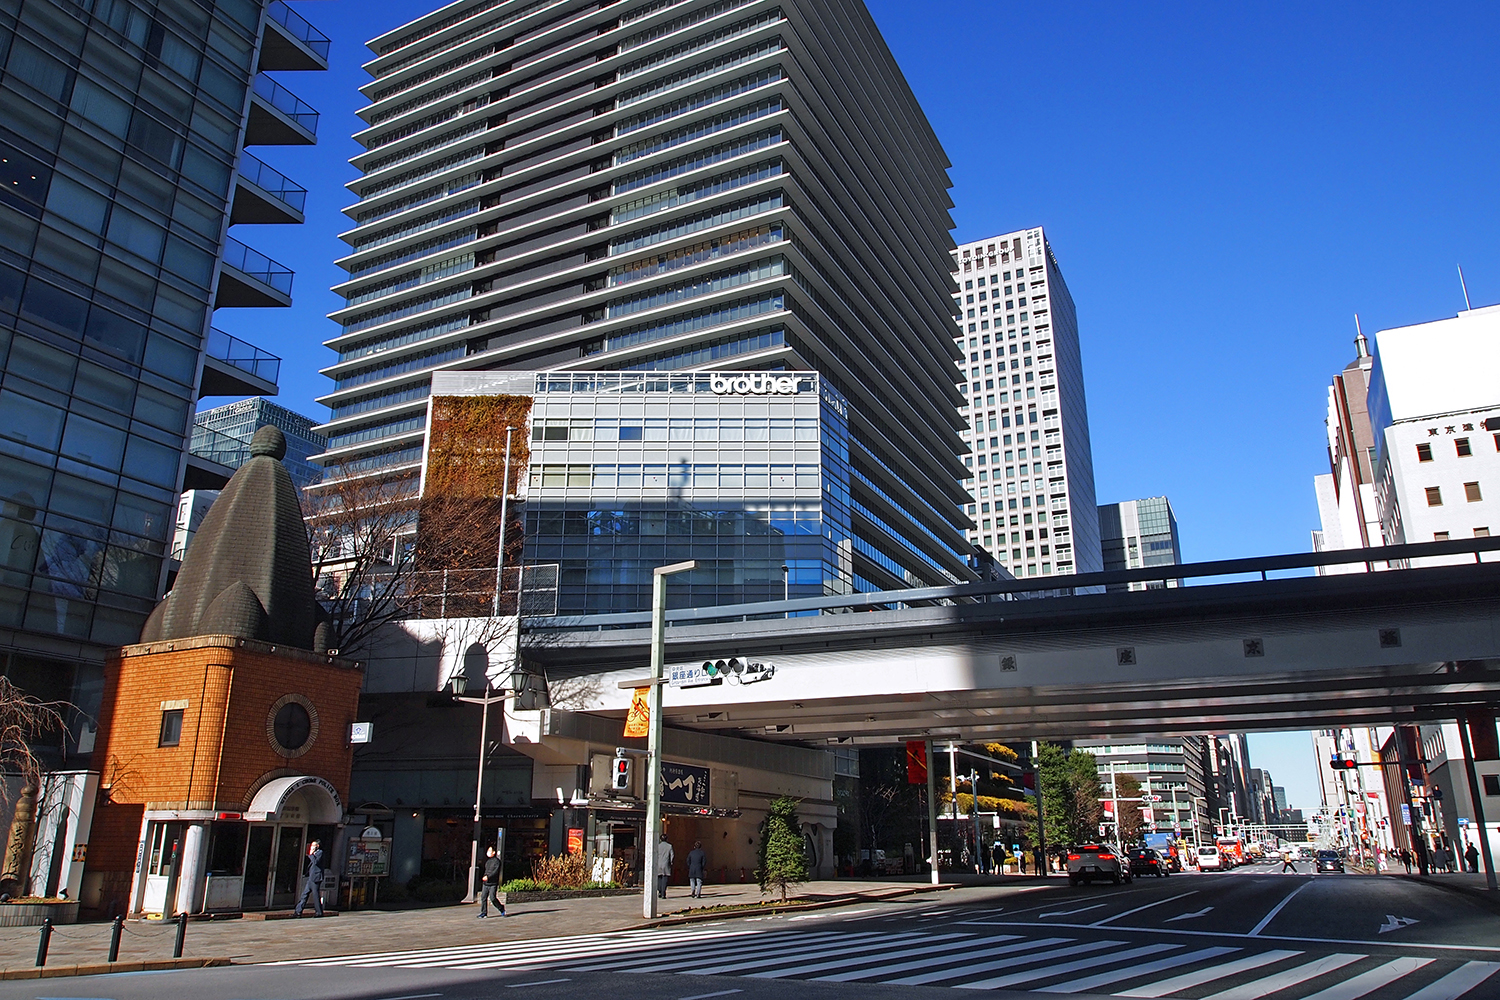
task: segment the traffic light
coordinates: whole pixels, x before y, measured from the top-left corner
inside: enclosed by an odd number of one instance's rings
[[[1330,768],[1334,770],[1343,770],[1356,768],[1358,765],[1357,761],[1350,759],[1334,758],[1329,761]]]
[[[622,755],[615,757],[612,788],[617,791],[629,791],[632,787],[632,761],[630,757]]]
[[[703,669],[709,677],[716,680],[721,679],[729,674],[742,674],[745,666],[744,661],[738,658],[730,658],[703,662]]]

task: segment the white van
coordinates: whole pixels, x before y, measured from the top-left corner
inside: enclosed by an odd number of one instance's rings
[[[1198,867],[1200,871],[1213,870],[1222,870],[1223,864],[1219,849],[1215,846],[1204,845],[1198,847],[1196,853]]]

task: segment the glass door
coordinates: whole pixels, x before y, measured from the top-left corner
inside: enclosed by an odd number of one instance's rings
[[[262,909],[268,906],[269,879],[271,870],[272,852],[275,828],[267,825],[252,825],[249,832],[247,849],[245,857],[242,909]]]
[[[296,902],[303,862],[303,847],[304,827],[284,826],[277,828],[278,833],[269,906],[273,908],[291,907]]]

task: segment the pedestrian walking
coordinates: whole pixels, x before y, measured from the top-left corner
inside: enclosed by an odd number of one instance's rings
[[[1282,852],[1283,865],[1280,872],[1284,873],[1289,869],[1294,873],[1298,873],[1295,863],[1295,856],[1290,849]]]
[[[1437,843],[1433,849],[1431,866],[1434,872],[1442,872],[1446,873],[1450,871],[1450,867],[1448,857],[1448,852],[1442,843]]]
[[[322,887],[324,879],[323,861],[324,857],[320,841],[314,839],[309,845],[305,863],[303,888],[293,913],[294,917],[300,917],[310,897],[313,903],[315,916],[320,918],[324,915],[322,899]]]
[[[1025,875],[1027,874],[1027,866],[1026,853],[1023,851],[1018,851],[1018,857],[1020,874]]]
[[[1404,864],[1407,875],[1411,873],[1412,863],[1412,852],[1406,848],[1402,848],[1400,852],[1400,858]]]
[[[506,916],[504,904],[498,897],[499,878],[501,869],[501,860],[497,855],[495,847],[490,846],[487,851],[480,878],[480,911],[476,917],[483,918],[488,916],[490,902],[494,902],[501,917]]]
[[[658,897],[667,899],[667,886],[671,874],[674,858],[673,846],[668,842],[665,832],[663,833],[660,841],[656,846],[656,874]]]
[[[1469,872],[1474,873],[1479,873],[1479,852],[1476,846],[1471,842],[1466,849],[1465,856],[1468,864]]]
[[[702,845],[701,841],[695,841],[687,857],[688,875],[692,898],[701,898],[707,857]]]

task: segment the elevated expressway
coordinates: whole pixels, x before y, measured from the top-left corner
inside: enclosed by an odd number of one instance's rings
[[[777,741],[876,745],[911,738],[1075,738],[1226,731],[1264,731],[1452,719],[1470,710],[1496,711],[1500,692],[1500,537],[1172,566],[1171,577],[1188,585],[1129,592],[1100,592],[1108,584],[1160,581],[1165,568],[1066,577],[1075,596],[1039,596],[1059,581],[1021,581],[668,612],[667,669],[735,656],[775,666],[764,680],[667,689],[664,720],[670,727]],[[649,660],[649,615],[630,614],[529,622],[522,652],[526,670],[547,680],[554,709],[623,718],[631,695],[619,683],[646,676]],[[1272,577],[1340,564],[1381,566],[1434,555],[1470,560],[1456,565],[1320,576]]]

